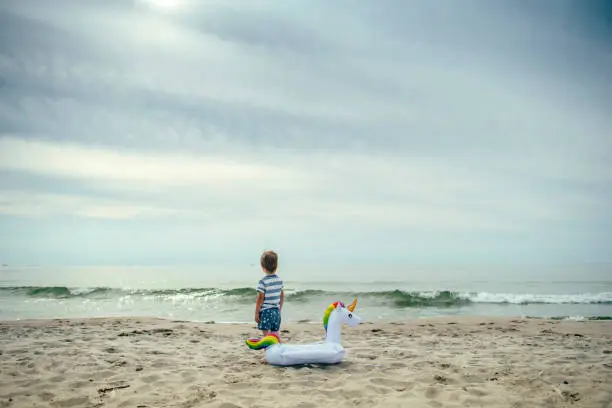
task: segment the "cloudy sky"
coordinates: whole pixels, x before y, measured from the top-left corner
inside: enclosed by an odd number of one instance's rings
[[[389,0],[382,2],[290,0],[165,0],[0,1],[0,264],[200,264],[210,262],[257,262],[261,249],[276,248],[289,263],[530,263],[611,261],[612,249],[612,11],[605,1],[427,1]]]

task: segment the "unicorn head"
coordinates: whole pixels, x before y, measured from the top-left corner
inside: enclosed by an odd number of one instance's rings
[[[326,331],[326,341],[329,342],[340,343],[340,331],[342,324],[347,323],[350,327],[354,327],[361,323],[361,319],[353,313],[357,303],[357,299],[355,299],[351,305],[345,307],[345,305],[340,301],[332,303],[325,311],[323,319],[323,324]]]

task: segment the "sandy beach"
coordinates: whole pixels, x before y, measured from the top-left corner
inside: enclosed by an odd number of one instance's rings
[[[350,407],[354,406],[417,407],[612,407],[612,321],[563,321],[527,319],[461,317],[418,320],[402,323],[365,323],[354,329],[344,327],[342,340],[349,353],[341,365],[280,368],[265,364],[262,352],[249,350],[242,340],[257,333],[253,325],[201,323],[135,318],[74,319],[4,322],[0,324],[1,342],[0,407],[127,407],[142,408],[165,407]],[[322,340],[323,330],[319,324],[295,324],[283,326],[283,342],[304,343]]]

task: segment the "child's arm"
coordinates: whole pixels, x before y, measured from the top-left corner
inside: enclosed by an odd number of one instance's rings
[[[280,309],[281,311],[283,306],[284,300],[284,289],[282,289],[280,295]]]
[[[258,291],[258,292],[255,309],[255,321],[256,323],[260,323],[260,319],[259,315],[260,309],[263,303],[264,297],[264,293]]]

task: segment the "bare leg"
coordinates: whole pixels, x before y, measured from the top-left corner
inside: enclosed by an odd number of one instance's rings
[[[262,330],[262,337],[266,337],[269,333],[269,330]]]

